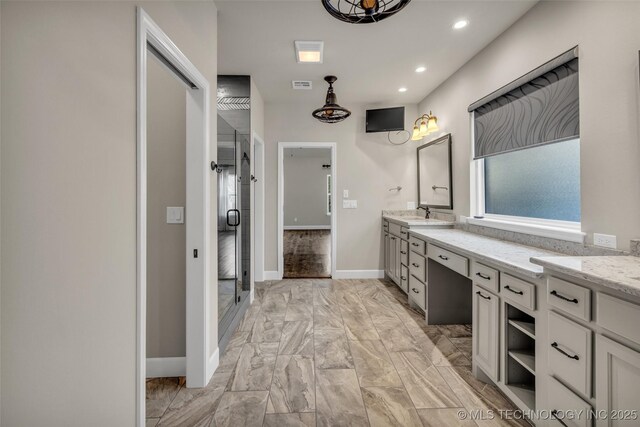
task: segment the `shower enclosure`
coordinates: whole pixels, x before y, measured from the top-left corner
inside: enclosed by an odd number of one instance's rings
[[[217,159],[217,203],[218,261],[218,327],[219,347],[222,355],[230,337],[248,305],[251,282],[250,218],[251,206],[250,190],[251,180],[250,111],[249,93],[251,80],[246,76],[218,76]]]

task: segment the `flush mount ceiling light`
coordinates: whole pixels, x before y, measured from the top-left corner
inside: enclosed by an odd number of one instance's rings
[[[398,89],[398,93],[399,92],[403,93],[407,91],[407,88],[406,87],[402,87]]]
[[[426,69],[426,67],[422,66],[420,66],[416,68],[415,72],[417,73],[421,73],[425,71]]]
[[[425,136],[431,133],[439,130],[437,123],[437,118],[430,110],[430,114],[424,114],[417,119],[414,123],[413,133],[410,139],[415,141],[421,139]],[[417,124],[420,120],[420,125]]]
[[[411,0],[322,0],[322,4],[330,15],[344,22],[359,24],[373,23],[388,18],[403,9]]]
[[[465,27],[469,24],[468,20],[460,20],[456,22],[455,22],[453,26],[453,28],[457,30]]]
[[[294,44],[295,49],[296,59],[298,63],[323,63],[323,47],[324,43],[321,41],[295,41]]]
[[[326,97],[325,105],[322,107],[313,111],[312,115],[321,122],[328,123],[336,123],[344,120],[351,115],[350,111],[338,105],[336,96],[333,89],[333,84],[338,78],[334,76],[327,76],[323,79],[329,84]]]

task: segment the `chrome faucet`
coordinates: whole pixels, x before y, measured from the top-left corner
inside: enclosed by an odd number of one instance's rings
[[[424,209],[425,211],[425,219],[429,219],[431,213],[428,206],[424,206],[420,205],[417,209]]]

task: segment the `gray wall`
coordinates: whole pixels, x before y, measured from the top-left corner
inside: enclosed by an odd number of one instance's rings
[[[1,282],[2,392],[1,425],[11,426],[133,426],[135,421],[136,295],[136,14],[134,2],[1,2],[2,73],[1,200],[3,208],[0,231],[2,238]],[[148,2],[144,7],[213,85],[216,79],[216,8],[212,2]],[[213,347],[217,346],[217,325],[213,324]],[[216,135],[215,114],[213,110],[211,134]],[[214,232],[211,258],[216,260]],[[218,295],[210,291],[216,309]]]
[[[331,169],[323,169],[322,164],[331,164],[331,151],[327,149],[288,149],[284,150],[284,227],[319,226],[331,226],[331,216],[327,215],[326,196],[327,175],[331,175]]]
[[[324,124],[311,117],[310,112],[319,107],[316,99],[309,103],[287,104],[267,103],[265,108],[266,182],[265,219],[266,225],[265,248],[265,271],[277,271],[277,142],[337,142],[337,181],[334,186],[336,192],[337,238],[337,270],[382,270],[381,239],[381,209],[406,209],[406,202],[417,200],[416,153],[417,144],[411,141],[401,146],[393,146],[388,142],[386,133],[365,134],[365,109],[382,107],[350,104],[347,99],[340,99],[341,104],[351,109],[353,115],[343,122],[335,124]],[[358,199],[358,209],[342,209],[342,189],[349,189],[351,199]],[[410,130],[418,113],[415,105],[407,105],[405,113],[405,128]],[[387,190],[398,185],[404,188],[399,194]]]
[[[639,90],[638,50],[640,46],[640,34],[638,30],[639,2],[541,2],[440,86],[420,103],[420,111],[434,110],[442,130],[453,134],[454,207],[457,214],[468,216],[470,212],[470,164],[471,144],[468,105],[576,45],[580,46],[581,193],[582,228],[588,235],[588,242],[592,241],[592,232],[598,232],[617,235],[619,248],[629,249],[629,239],[640,236],[640,163],[638,94]]]
[[[186,206],[186,86],[176,79],[166,67],[150,56],[148,61],[147,130],[148,145],[147,232],[147,358],[185,356],[186,334],[186,224],[166,224],[166,207],[171,206]]]

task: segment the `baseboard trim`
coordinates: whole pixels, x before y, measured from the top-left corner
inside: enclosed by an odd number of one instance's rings
[[[186,357],[167,357],[165,358],[146,358],[146,377],[150,378],[169,377],[186,376]]]
[[[281,278],[278,271],[265,271],[263,276],[265,281],[268,280],[281,280]]]
[[[217,347],[214,352],[209,358],[207,366],[207,378],[210,379],[213,375],[219,365],[219,347]]]
[[[384,278],[384,270],[337,270],[332,278],[337,279],[380,279]]]
[[[298,226],[284,226],[284,230],[331,230],[331,226],[329,225],[302,225]]]

